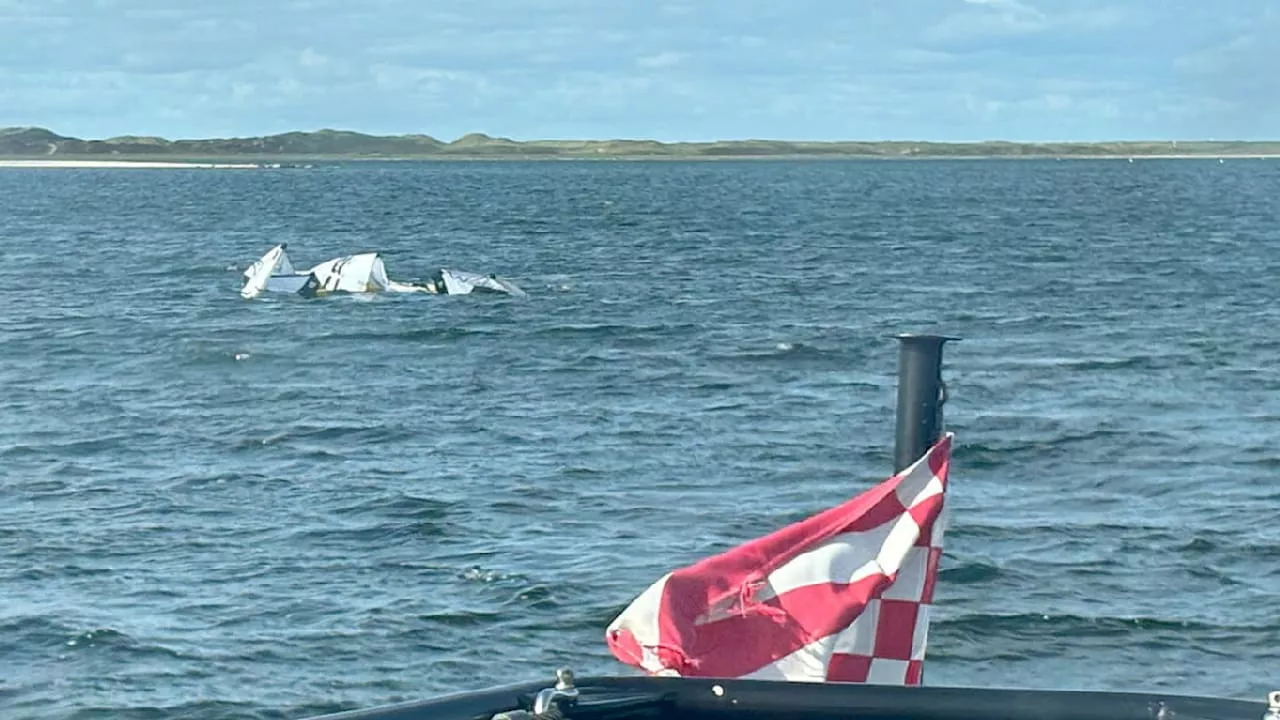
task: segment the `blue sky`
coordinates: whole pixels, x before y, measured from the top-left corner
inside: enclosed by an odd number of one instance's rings
[[[0,0],[0,125],[35,125],[86,138],[142,133],[172,137],[242,136],[327,127],[382,133],[422,132],[448,141],[473,130],[515,138],[802,139],[1062,140],[1236,138],[1280,138],[1280,2],[1264,0],[591,0]]]

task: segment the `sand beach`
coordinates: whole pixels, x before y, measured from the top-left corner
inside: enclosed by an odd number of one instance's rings
[[[112,160],[6,160],[0,159],[0,168],[120,168],[135,169],[142,168],[151,169],[164,168],[187,169],[259,169],[260,165],[253,163],[214,163]]]

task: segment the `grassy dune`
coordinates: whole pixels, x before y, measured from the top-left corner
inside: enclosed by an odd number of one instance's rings
[[[292,132],[262,137],[172,140],[147,136],[124,136],[92,141],[59,135],[44,128],[0,128],[0,158],[55,160],[241,161],[274,162],[322,160],[391,159],[495,159],[500,158],[685,159],[778,158],[800,157],[823,158],[1162,157],[1280,157],[1280,141],[1216,141],[1068,143],[1021,143],[997,141],[968,143],[839,141],[835,142],[799,142],[768,140],[663,143],[650,140],[562,140],[520,141],[474,133],[447,143],[427,135],[376,136],[347,131]]]

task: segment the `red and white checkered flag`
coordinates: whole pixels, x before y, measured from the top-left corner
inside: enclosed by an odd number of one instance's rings
[[[616,659],[654,674],[710,677],[913,685],[920,684],[933,594],[944,531],[942,515],[953,434],[948,433],[914,465],[847,502],[772,533],[665,575],[635,599],[608,627],[605,640]]]

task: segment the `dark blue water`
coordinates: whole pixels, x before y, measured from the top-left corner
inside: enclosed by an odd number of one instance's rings
[[[0,383],[0,716],[18,718],[295,717],[543,676],[564,663],[581,673],[630,672],[606,654],[603,627],[661,573],[837,502],[885,477],[890,465],[897,331],[940,331],[965,337],[947,351],[948,425],[957,435],[948,547],[926,669],[927,683],[1063,688],[1148,689],[1257,697],[1280,683],[1280,330],[1280,162],[1258,161],[515,163],[353,165],[298,171],[0,170]],[[298,266],[365,249],[383,251],[392,278],[422,277],[440,264],[509,276],[531,297],[239,298],[240,269],[283,240]]]

